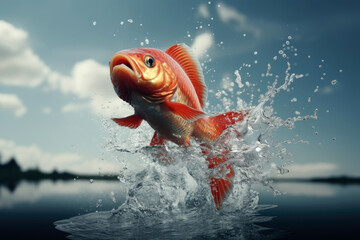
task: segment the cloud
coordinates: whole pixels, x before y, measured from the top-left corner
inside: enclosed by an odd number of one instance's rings
[[[284,175],[283,176],[283,177],[288,178],[308,178],[315,177],[328,176],[334,173],[337,168],[338,168],[336,164],[324,162],[325,163],[318,163],[300,164],[296,164],[288,166],[287,169],[289,169],[289,173]]]
[[[35,145],[25,146],[16,144],[14,141],[3,139],[0,138],[0,152],[4,159],[8,159],[14,155],[19,164],[23,170],[39,167],[42,171],[49,172],[55,169],[59,171],[68,171],[76,173],[83,173],[85,174],[90,173],[95,174],[99,172],[99,168],[101,168],[103,173],[113,173],[117,171],[116,169],[121,167],[115,162],[101,161],[97,159],[90,159],[75,153],[49,153],[42,150]]]
[[[115,93],[111,84],[108,66],[103,65],[92,59],[85,60],[75,63],[70,75],[65,75],[52,70],[36,55],[28,45],[28,34],[23,30],[15,27],[9,23],[0,20],[0,84],[11,86],[24,87],[37,87],[42,85],[45,91],[53,90],[59,91],[64,94],[70,94],[80,98],[83,103],[75,103],[69,104],[63,107],[63,112],[70,112],[86,108],[90,109],[93,113],[108,117],[116,115],[123,116],[132,112],[131,107],[118,98]],[[19,108],[15,116],[20,116],[25,113],[23,108]],[[88,102],[85,105],[84,100]],[[17,103],[13,101],[13,104]]]
[[[81,104],[74,103],[70,103],[62,107],[61,111],[65,113],[71,112],[75,112],[80,110],[89,108],[91,106],[87,103],[79,103]]]
[[[133,112],[131,107],[126,103],[117,97],[110,80],[109,71],[108,67],[100,64],[94,60],[88,59],[83,61],[76,63],[73,68],[71,76],[63,76],[57,73],[53,73],[50,79],[50,84],[53,89],[58,89],[65,94],[71,94],[88,101],[89,102],[84,103],[83,99],[81,103],[69,103],[62,108],[62,112],[71,112],[89,108],[94,114],[107,117],[125,116]]]
[[[214,43],[213,34],[209,32],[205,32],[195,37],[194,41],[191,47],[195,56],[199,58],[203,56],[213,44]]]
[[[50,114],[52,111],[52,109],[48,107],[44,107],[42,110],[43,114]]]
[[[336,195],[336,191],[335,190],[332,186],[321,184],[298,183],[276,183],[275,187],[279,189],[280,191],[293,196],[301,196],[322,197],[332,197]]]
[[[26,112],[27,110],[25,106],[24,106],[22,102],[16,95],[12,94],[4,94],[0,93],[0,110],[9,110],[13,112],[14,116],[19,117],[23,116]]]
[[[257,26],[248,20],[248,18],[243,14],[239,12],[235,9],[221,2],[220,7],[216,7],[220,20],[225,23],[235,22],[235,28],[237,31],[248,32],[252,33],[257,38],[259,38],[261,34],[261,29]]]
[[[330,86],[326,86],[320,89],[322,90],[320,92],[323,94],[329,95],[333,93],[334,93],[334,88]]]
[[[36,87],[40,85],[46,78],[50,72],[50,70],[40,58],[36,55],[33,52],[28,46],[27,41],[27,34],[24,30],[16,28],[12,25],[0,19],[0,84],[11,86]]]
[[[70,112],[88,108],[95,114],[107,117],[125,116],[133,112],[132,108],[126,103],[117,97],[110,80],[110,76],[108,67],[100,64],[91,58],[83,61],[76,63],[73,68],[71,76],[65,76],[55,73],[52,76],[50,81],[53,88],[57,88],[62,92],[66,94],[72,94],[88,101],[87,103],[72,103],[65,105],[62,109],[63,112]]]
[[[208,8],[206,4],[200,4],[198,8],[198,15],[203,18],[209,18],[210,16],[210,14]]]
[[[95,94],[100,94],[105,95],[114,94],[114,91],[110,82],[110,76],[108,67],[100,64],[92,59],[88,59],[83,61],[76,63],[73,68],[72,73],[70,77],[65,77],[61,76],[60,79],[59,86],[58,86],[63,93],[71,93],[82,98],[87,98],[91,97]]]

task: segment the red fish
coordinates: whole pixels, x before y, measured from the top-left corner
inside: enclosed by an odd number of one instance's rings
[[[220,168],[220,172],[225,171],[226,176],[217,178],[210,176],[210,185],[216,209],[220,209],[225,198],[231,189],[231,181],[234,175],[234,171],[230,164],[224,163],[227,159],[223,154],[215,155],[211,153],[211,143],[215,142],[225,129],[239,121],[243,120],[247,113],[246,111],[233,111],[214,116],[208,116],[202,111],[207,97],[207,91],[202,70],[198,61],[192,53],[190,48],[184,44],[177,44],[170,47],[164,52],[160,50],[148,48],[123,50],[115,54],[110,61],[110,71],[112,83],[117,94],[121,99],[129,103],[134,109],[134,114],[124,118],[112,118],[118,125],[137,128],[144,119],[155,131],[154,135],[150,143],[151,146],[164,145],[167,141],[171,141],[181,146],[189,146],[191,137],[203,145],[202,151],[205,155],[210,169]]]

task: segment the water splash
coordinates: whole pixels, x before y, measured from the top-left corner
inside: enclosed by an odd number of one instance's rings
[[[192,141],[190,146],[185,148],[169,143],[164,147],[148,147],[153,131],[145,122],[137,130],[113,127],[107,119],[103,126],[108,130],[110,138],[107,140],[106,149],[115,154],[122,168],[118,177],[119,181],[126,189],[125,200],[118,209],[106,212],[98,212],[56,222],[56,228],[69,233],[76,239],[112,239],[120,236],[124,238],[154,238],[169,237],[182,240],[184,231],[189,238],[214,238],[225,236],[229,239],[234,238],[265,238],[261,233],[263,229],[257,224],[272,219],[259,216],[259,211],[273,206],[259,205],[259,194],[253,186],[259,184],[266,186],[276,194],[280,194],[272,185],[269,176],[280,175],[288,172],[286,168],[291,155],[286,148],[286,144],[306,142],[298,138],[278,142],[273,134],[280,128],[293,129],[296,122],[311,119],[317,119],[317,109],[310,115],[301,116],[299,111],[295,116],[283,119],[277,115],[274,106],[276,96],[281,92],[288,93],[294,80],[303,78],[304,74],[293,73],[285,47],[291,45],[289,41],[284,44],[284,49],[279,51],[280,59],[274,57],[274,62],[286,61],[286,66],[283,75],[277,75],[271,72],[271,63],[267,64],[263,77],[269,79],[266,91],[262,91],[255,83],[251,83],[250,64],[244,64],[234,72],[236,79],[229,80],[231,88],[217,91],[209,91],[220,104],[207,107],[207,112],[216,115],[231,108],[249,110],[249,114],[244,121],[238,123],[226,130],[212,146],[213,154],[224,153],[224,148],[232,150],[226,153],[227,163],[231,164],[235,172],[232,191],[227,197],[220,212],[216,210],[210,190],[209,177],[220,177],[225,175],[218,170],[222,165],[214,169],[209,169],[199,143]],[[158,157],[165,154],[172,160],[170,164],[164,164]],[[262,92],[255,103],[256,99],[254,92]],[[298,98],[292,97],[293,104],[298,103]],[[117,202],[113,193],[109,193],[114,202]],[[246,102],[243,96],[249,96],[250,100]],[[318,85],[314,92],[320,90]],[[238,99],[234,103],[231,99]],[[288,40],[293,39],[289,35]]]
[[[276,116],[273,106],[276,95],[282,91],[286,92],[294,81],[304,76],[291,72],[291,64],[287,62],[283,83],[279,85],[280,77],[277,75],[265,93],[260,95],[257,104],[253,105],[254,94],[249,105],[243,101],[238,102],[237,107],[249,110],[249,114],[244,121],[238,123],[225,131],[212,146],[214,153],[223,153],[225,148],[232,149],[225,155],[235,171],[232,191],[226,198],[221,211],[215,210],[209,184],[209,176],[219,176],[219,169],[208,169],[206,160],[200,149],[199,143],[192,141],[190,147],[184,148],[171,143],[163,147],[149,147],[148,145],[153,133],[152,129],[146,124],[135,130],[124,130],[124,128],[112,128],[108,123],[104,124],[109,131],[110,138],[106,147],[117,155],[119,163],[124,167],[118,178],[127,190],[126,199],[118,209],[107,212],[94,213],[56,222],[56,228],[72,234],[73,238],[80,239],[90,239],[89,235],[94,239],[112,239],[116,236],[122,236],[126,238],[140,237],[163,236],[169,236],[180,239],[185,230],[190,238],[199,237],[204,238],[220,236],[225,233],[228,238],[236,238],[247,233],[255,234],[252,238],[264,238],[257,223],[271,220],[260,216],[257,211],[266,209],[271,206],[258,206],[259,196],[253,185],[259,183],[271,189],[276,195],[280,192],[273,188],[269,179],[270,174],[283,174],[287,172],[285,167],[289,160],[290,155],[287,151],[285,145],[291,143],[304,141],[298,139],[288,140],[281,142],[274,141],[273,132],[282,127],[293,129],[296,122],[311,119],[317,119],[316,108],[313,115],[301,116],[299,115],[285,119]],[[160,154],[166,154],[173,161],[169,164],[162,163],[159,159]],[[239,71],[235,71],[236,78],[239,88],[243,88]],[[210,109],[212,113],[217,114],[224,107],[217,104],[217,107]],[[273,77],[270,73],[271,65],[267,65],[266,77]],[[249,84],[247,89],[251,92],[255,85]],[[222,91],[225,99],[227,93]],[[243,94],[242,90],[237,94]]]

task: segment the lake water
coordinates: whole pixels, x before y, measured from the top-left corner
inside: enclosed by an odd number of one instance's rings
[[[240,213],[221,211],[212,215],[202,213],[190,212],[180,215],[162,216],[155,214],[149,214],[144,217],[140,217],[135,214],[123,213],[111,214],[111,209],[117,209],[124,202],[125,190],[120,182],[114,181],[97,181],[91,182],[79,180],[75,181],[61,181],[21,182],[14,188],[0,186],[0,225],[1,239],[63,239],[68,236],[73,239],[126,239],[130,238],[165,239],[261,239],[357,239],[358,231],[360,224],[360,185],[343,185],[315,183],[299,183],[289,182],[274,183],[275,188],[288,193],[276,196],[260,187],[256,189],[260,192],[259,206],[253,213],[244,216]]]

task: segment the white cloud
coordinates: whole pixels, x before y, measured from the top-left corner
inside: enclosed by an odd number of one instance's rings
[[[0,152],[4,158],[2,159],[7,159],[14,155],[19,164],[23,170],[39,167],[42,171],[49,172],[55,169],[59,171],[67,171],[77,173],[83,173],[85,174],[90,173],[94,174],[98,173],[100,167],[102,173],[116,173],[118,168],[120,168],[119,164],[115,162],[101,161],[97,159],[90,159],[75,153],[49,153],[42,150],[35,145],[26,146],[18,145],[13,141],[8,140],[4,139],[0,139]]]
[[[200,4],[198,8],[198,12],[199,16],[205,18],[209,18],[210,16],[210,14],[208,8],[206,4]]]
[[[45,82],[44,90],[57,90],[65,94],[71,94],[89,102],[86,103],[74,103],[63,107],[63,112],[69,112],[78,110],[88,107],[93,113],[108,117],[116,116],[123,116],[132,112],[131,108],[125,103],[117,97],[110,80],[109,67],[99,63],[92,59],[77,62],[74,66],[70,76],[66,76],[50,69],[38,56],[34,54],[27,41],[28,34],[23,30],[15,27],[9,23],[0,20],[0,84],[11,86],[32,87],[36,87]],[[16,116],[21,116],[26,112],[26,108],[17,108]],[[45,109],[44,113],[49,112]],[[17,104],[20,105],[18,100]]]
[[[35,87],[40,85],[46,78],[50,72],[50,70],[38,56],[34,54],[32,50],[27,45],[27,33],[23,30],[16,28],[12,25],[4,21],[0,20],[0,84],[11,86]]]
[[[208,32],[205,32],[195,37],[194,41],[191,47],[195,56],[199,58],[203,56],[213,44],[214,42],[213,36],[212,33]]]
[[[283,183],[279,182],[281,183],[276,183],[275,187],[285,194],[296,196],[301,196],[322,197],[331,197],[336,195],[336,191],[335,190],[332,186],[322,184],[318,184],[312,183],[314,184],[304,183]]]
[[[261,29],[257,26],[248,20],[248,18],[243,14],[239,12],[235,9],[226,5],[227,4],[221,3],[220,5],[221,7],[216,7],[220,20],[225,23],[229,23],[232,21],[234,21],[236,25],[236,30],[238,31],[249,32],[253,34],[257,38],[259,38],[261,34]]]
[[[66,105],[62,108],[62,112],[70,112],[88,108],[95,114],[107,117],[123,116],[132,113],[131,107],[127,104],[117,97],[110,80],[110,76],[108,67],[101,64],[92,59],[88,59],[83,61],[76,63],[73,68],[71,76],[64,76],[54,71],[49,78],[50,88],[59,90],[65,94],[72,94],[79,97],[79,98],[88,100],[88,103],[71,103]]]
[[[326,86],[320,89],[322,90],[320,92],[323,94],[329,95],[333,93],[334,92],[334,88],[330,86]]]
[[[87,98],[91,97],[96,94],[106,95],[115,94],[110,81],[109,66],[104,66],[92,59],[88,59],[83,61],[76,63],[72,71],[72,75],[61,79],[61,91],[65,93],[72,93],[82,98]]]
[[[296,164],[288,166],[287,169],[289,169],[289,173],[284,175],[283,176],[283,177],[288,178],[305,178],[318,177],[329,176],[334,173],[336,169],[337,171],[337,165],[333,163],[328,163],[326,162],[322,163],[318,163],[300,164]]]
[[[11,94],[4,94],[0,93],[0,110],[9,110],[13,112],[13,113],[16,117],[20,117],[24,115],[25,114],[27,110],[20,99],[15,95]]]
[[[52,109],[48,107],[44,107],[42,110],[43,114],[50,114],[52,111]]]
[[[62,107],[61,111],[65,113],[70,112],[78,111],[84,109],[86,109],[90,107],[88,103],[82,103],[78,104],[74,103],[70,103]]]

